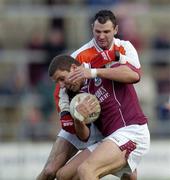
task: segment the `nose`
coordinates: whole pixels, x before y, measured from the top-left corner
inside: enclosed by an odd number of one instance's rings
[[[104,39],[105,37],[104,33],[101,33],[99,36],[100,39]]]

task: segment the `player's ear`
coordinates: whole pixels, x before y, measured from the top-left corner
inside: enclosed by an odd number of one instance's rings
[[[115,36],[118,32],[118,25],[116,25],[114,29],[114,34]]]
[[[91,24],[92,30],[94,26],[94,23]]]

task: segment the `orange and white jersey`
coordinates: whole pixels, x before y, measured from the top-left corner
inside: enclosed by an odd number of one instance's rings
[[[116,50],[120,52],[120,61],[118,61],[122,64],[126,64],[127,63],[133,66],[134,68],[139,69],[140,69],[140,64],[137,52],[135,48],[133,46],[129,41],[120,40],[120,39],[115,38],[114,37],[113,42],[109,50]],[[94,38],[93,39],[74,52],[71,55],[72,57],[76,59],[80,62],[83,63],[83,62],[90,63],[91,61],[94,57],[98,53],[103,51],[97,44]],[[115,63],[117,62],[112,62]]]
[[[120,40],[120,39],[115,38],[114,37],[113,42],[109,50],[114,50],[119,51],[120,55],[120,59],[119,62],[115,61],[112,62],[106,65],[106,67],[113,67],[114,64],[118,63],[126,65],[139,74],[139,78],[140,76],[140,68],[141,68],[137,52],[135,48],[133,46],[129,41]],[[81,63],[90,63],[93,59],[98,53],[103,51],[97,44],[94,38],[93,39],[74,52],[71,55],[72,57],[76,59]],[[58,104],[59,98],[58,96],[60,87],[58,86],[60,85],[56,85],[56,88],[54,94],[55,100],[57,107],[57,109],[59,109]]]

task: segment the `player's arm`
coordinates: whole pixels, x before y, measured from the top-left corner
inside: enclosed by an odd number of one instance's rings
[[[62,129],[63,129],[68,132],[72,134],[76,134],[75,133],[74,121],[70,113],[69,98],[68,94],[67,93],[65,88],[60,88],[60,87],[57,83],[56,88],[54,94],[55,101],[57,109],[59,113],[59,118],[61,125]]]
[[[124,54],[119,53],[118,63],[111,63],[107,65],[106,64],[106,68],[100,68],[96,70],[96,76],[103,78],[105,78],[116,81],[124,83],[134,83],[139,81],[140,79],[140,71],[141,67],[136,49],[133,46],[129,41],[123,41],[123,43],[122,45],[124,49]],[[111,51],[108,55],[110,54],[110,59],[114,59],[112,57],[115,52]],[[92,71],[94,71],[93,69]]]
[[[81,140],[83,141],[87,141],[89,139],[90,133],[90,128],[86,125],[84,121],[80,121],[77,119],[75,119],[74,122],[75,129],[77,137]]]
[[[94,77],[99,77],[108,79],[124,83],[134,83],[140,80],[140,76],[138,72],[134,70],[133,70],[127,65],[115,64],[117,65],[107,68],[89,68],[89,69],[82,66],[78,67],[77,68],[71,75],[69,78],[70,81],[73,82],[79,81],[82,78],[87,79],[96,78]]]
[[[96,76],[99,77],[108,79],[124,83],[134,83],[138,81],[139,81],[140,77],[138,73],[137,72],[132,70],[129,66],[125,65],[121,65],[117,66],[109,68],[102,68],[96,69]]]
[[[54,95],[55,99],[56,106],[60,116],[60,121],[62,129],[63,129],[68,132],[72,134],[76,134],[79,139],[83,141],[87,141],[90,135],[90,131],[88,126],[82,121],[80,121],[77,119],[74,120],[70,113],[70,106],[69,97],[67,93],[65,88],[60,88],[57,84]],[[79,108],[78,111],[80,111],[84,116],[84,110],[83,113],[81,109],[85,106],[80,104],[78,107]]]
[[[81,78],[86,78],[88,79],[93,78],[97,76],[99,77],[108,79],[121,82],[124,83],[134,83],[139,81],[140,79],[140,63],[138,57],[138,55],[135,49],[130,42],[126,41],[125,41],[123,45],[124,45],[125,53],[121,55],[121,51],[117,56],[117,51],[113,50],[107,50],[100,53],[92,59],[91,64],[92,69],[88,68],[84,68],[83,66],[77,68],[74,72],[70,77],[70,81],[76,81],[80,79]]]

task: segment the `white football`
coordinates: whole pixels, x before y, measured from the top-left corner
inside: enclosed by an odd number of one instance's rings
[[[96,96],[89,93],[82,93],[78,94],[71,100],[70,105],[70,112],[71,116],[75,119],[80,119],[78,120],[82,121],[84,120],[86,124],[88,124],[92,122],[93,122],[98,119],[99,115],[100,115],[101,109],[99,102]],[[94,102],[95,100],[98,104],[96,106],[96,112],[95,112],[91,114],[90,114],[88,118],[84,118],[81,114],[76,111],[76,106],[86,98],[88,96],[92,96],[94,98]],[[76,117],[78,116],[79,118]]]

